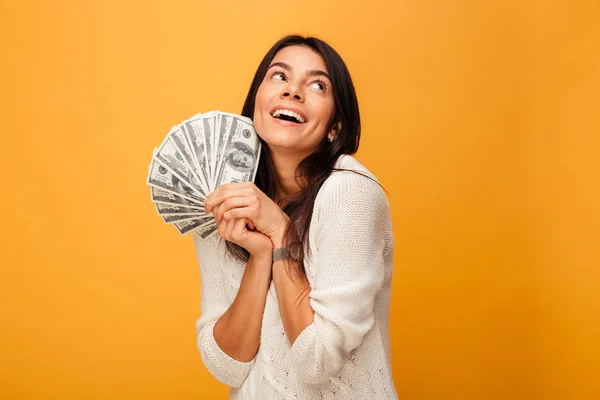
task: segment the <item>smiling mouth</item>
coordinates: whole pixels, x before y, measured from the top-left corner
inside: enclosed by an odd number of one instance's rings
[[[272,117],[274,118],[299,124],[303,124],[305,121],[306,123],[305,118],[301,115],[295,112],[290,110],[280,109],[272,113]]]
[[[275,118],[287,121],[294,122],[299,124],[301,122],[295,117],[282,114],[280,116],[276,117]]]

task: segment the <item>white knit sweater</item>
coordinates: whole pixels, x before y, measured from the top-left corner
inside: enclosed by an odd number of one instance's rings
[[[310,303],[315,312],[314,322],[305,329],[290,348],[279,312],[275,288],[272,282],[268,293],[263,317],[259,350],[252,362],[240,362],[230,357],[219,348],[213,336],[214,325],[232,303],[240,287],[245,264],[234,259],[227,251],[223,240],[216,235],[204,241],[195,234],[194,240],[202,278],[201,315],[196,325],[198,348],[206,368],[221,382],[231,387],[230,398],[244,400],[313,399],[376,400],[397,398],[392,378],[389,342],[389,318],[391,283],[393,267],[393,236],[388,202],[381,187],[370,179],[352,172],[333,172],[319,191],[314,206],[309,235],[310,257],[305,260],[305,268],[311,288]],[[374,177],[352,156],[340,156],[335,167],[360,171]]]

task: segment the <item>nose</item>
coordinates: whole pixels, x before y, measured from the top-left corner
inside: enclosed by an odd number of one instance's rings
[[[298,89],[294,86],[290,85],[283,90],[280,96],[282,98],[292,98],[301,102],[304,102],[304,99],[302,95]]]

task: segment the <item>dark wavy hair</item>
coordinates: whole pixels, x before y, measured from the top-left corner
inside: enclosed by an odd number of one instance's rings
[[[289,217],[289,224],[285,233],[284,242],[293,247],[293,251],[302,257],[308,255],[308,235],[315,200],[320,188],[333,171],[340,170],[333,167],[339,156],[346,154],[355,154],[359,146],[361,128],[358,101],[350,74],[340,55],[328,44],[317,38],[292,35],[281,39],[266,53],[255,74],[243,107],[241,114],[249,118],[253,118],[257,92],[275,55],[284,48],[290,46],[306,46],[318,53],[324,61],[330,78],[334,103],[334,114],[327,132],[339,123],[336,139],[329,143],[326,135],[317,150],[301,161],[295,172],[296,180],[301,187],[301,191],[294,198],[282,199],[283,210]],[[273,200],[276,194],[276,174],[268,145],[261,139],[262,151],[255,180],[255,185]],[[244,248],[228,241],[227,246],[230,252],[239,259],[245,261],[249,259],[249,254]]]

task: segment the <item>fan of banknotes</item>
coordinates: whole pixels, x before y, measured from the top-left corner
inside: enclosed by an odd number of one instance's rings
[[[159,147],[154,150],[148,173],[147,182],[151,190],[151,199],[154,203],[158,213],[167,224],[172,224],[182,236],[194,231],[204,239],[214,234],[217,228],[213,215],[204,213],[204,201],[209,193],[221,185],[228,183],[254,181],[260,156],[261,145],[251,119],[237,115],[218,111],[213,111],[197,115],[173,127]]]

